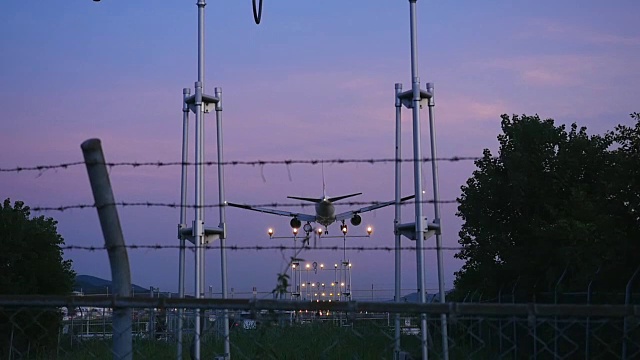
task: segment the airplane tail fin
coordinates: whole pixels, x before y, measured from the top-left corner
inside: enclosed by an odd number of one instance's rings
[[[324,173],[324,163],[322,163],[322,176],[323,194],[323,198],[326,198],[326,189]]]

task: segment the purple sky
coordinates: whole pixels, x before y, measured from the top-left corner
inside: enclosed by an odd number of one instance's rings
[[[34,1],[7,1],[0,12],[0,168],[81,161],[80,142],[93,137],[101,138],[108,162],[180,160],[182,87],[193,87],[196,75],[196,1],[68,1]],[[250,1],[210,1],[207,8],[206,92],[219,85],[224,91],[225,160],[282,160],[286,159],[391,158],[394,153],[394,82],[410,88],[408,1],[359,0],[343,1],[265,1],[262,25],[253,24]],[[501,113],[536,114],[567,124],[575,121],[598,134],[620,123],[631,124],[628,114],[638,109],[640,74],[640,3],[634,0],[603,1],[473,1],[439,2],[419,0],[418,4],[420,73],[422,83],[435,82],[438,156],[480,156],[483,148],[496,149]],[[227,200],[244,203],[288,202],[286,195],[318,197],[323,189],[320,165],[294,165],[289,168],[269,164],[263,168],[242,166],[226,167]],[[33,173],[0,173],[0,195],[35,206],[55,206],[93,202],[84,167]],[[179,167],[130,169],[121,167],[112,169],[111,178],[117,201],[179,202]],[[393,164],[326,165],[324,170],[329,196],[363,191],[357,201],[392,200],[394,193]],[[286,265],[278,251],[229,251],[229,287],[244,293],[256,285],[261,292],[273,289],[277,273]],[[177,209],[120,208],[126,243],[176,245]],[[268,240],[266,228],[272,226],[280,236],[290,232],[287,218],[228,209],[228,243],[241,246],[291,244],[288,240]],[[177,291],[178,250],[130,250],[129,255],[134,283]],[[379,251],[351,252],[354,289],[393,289],[393,254]],[[67,245],[100,246],[103,241],[95,209],[45,213],[56,218]],[[392,246],[393,207],[363,215],[363,223],[375,226],[374,236],[347,240],[354,246]],[[474,168],[472,162],[440,163],[441,199],[454,199]],[[66,251],[78,273],[110,278],[106,252]],[[456,246],[460,220],[455,217],[456,205],[442,205],[444,246]],[[415,253],[408,251],[403,256],[403,289],[415,289]],[[208,252],[206,282],[219,291],[219,251]],[[331,264],[341,259],[342,252],[308,251],[301,256],[307,260]],[[426,252],[427,290],[437,289],[435,252]],[[403,155],[411,155],[411,112],[403,111]],[[214,116],[208,119],[206,160],[216,160]],[[214,167],[207,168],[207,203],[217,202],[217,175]],[[453,273],[461,266],[450,251],[445,253],[446,285],[452,287]],[[404,173],[403,194],[413,194],[411,166]],[[426,198],[432,198],[430,166],[424,166]],[[188,256],[188,288],[193,290],[193,261]],[[428,156],[428,126],[423,122],[424,155]],[[217,225],[216,209],[207,211],[207,223]],[[340,239],[324,239],[322,245],[341,245]],[[410,206],[402,213],[407,222],[414,215]],[[425,214],[432,219],[433,207],[427,204]],[[338,234],[337,224],[329,230]]]

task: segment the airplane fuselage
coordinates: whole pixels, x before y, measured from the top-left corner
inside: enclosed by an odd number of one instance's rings
[[[320,202],[316,203],[315,207],[316,213],[316,222],[326,227],[333,223],[336,219],[335,214],[335,207],[327,198],[323,198]]]

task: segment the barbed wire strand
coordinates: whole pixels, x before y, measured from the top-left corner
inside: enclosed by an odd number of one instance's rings
[[[112,249],[123,248],[137,250],[153,250],[176,249],[180,248],[180,244],[172,245],[162,245],[158,244],[150,245],[144,245],[130,244],[132,245],[116,246],[110,247],[104,246],[68,245],[59,246],[61,250],[103,251]],[[276,250],[280,251],[289,250],[301,250],[300,246],[296,247],[284,245],[249,245],[245,246],[237,245],[225,245],[224,247],[217,245],[202,245],[203,250],[218,250],[223,249],[235,251],[261,251]],[[303,247],[304,250],[317,250],[340,251],[346,250],[351,251],[381,251],[390,252],[396,250],[395,246],[351,246],[334,245],[328,246]],[[453,251],[463,250],[463,247],[441,247],[440,250]],[[404,246],[397,249],[402,250],[415,251],[416,246]],[[437,250],[437,247],[423,247],[423,250]],[[185,246],[189,250],[194,250],[195,246]]]
[[[288,166],[296,164],[314,165],[327,164],[340,164],[369,163],[367,164],[404,162],[411,163],[415,161],[424,162],[430,162],[433,158],[426,157],[418,160],[411,158],[404,159],[386,158],[356,159],[316,159],[306,160],[302,159],[276,160],[261,160],[243,161],[237,160],[220,162],[214,161],[198,162],[164,161],[142,162],[105,162],[104,165],[111,167],[130,167],[134,168],[145,167],[150,167],[189,166],[199,165],[210,166],[215,166],[219,165],[228,166],[254,166],[277,165],[284,165]],[[85,161],[78,161],[48,165],[20,166],[9,168],[0,168],[0,172],[44,171],[54,169],[66,169],[77,166],[84,165]],[[454,156],[452,157],[443,157],[435,158],[434,161],[445,162],[476,161],[483,157],[467,156]]]
[[[108,206],[131,207],[160,207],[176,209],[185,208],[193,209],[198,208],[218,208],[224,205],[218,204],[209,204],[197,205],[187,204],[183,205],[176,203],[150,202],[118,202],[114,203],[108,203],[100,205],[92,204],[79,204],[56,206],[41,206],[29,207],[30,210],[36,212],[57,211],[61,212],[74,209],[93,209],[91,208],[101,209]],[[313,208],[316,204],[296,203],[275,203],[254,204],[242,204],[243,206],[260,207],[268,207],[272,208],[287,207]],[[351,201],[347,202],[334,203],[333,206],[363,206],[378,205],[387,201]],[[453,199],[440,200],[436,203],[443,204],[457,204],[459,200]],[[424,204],[432,204],[437,202],[433,199],[420,201]],[[404,206],[417,203],[414,201],[403,201],[400,205]],[[223,206],[233,207],[228,205]]]

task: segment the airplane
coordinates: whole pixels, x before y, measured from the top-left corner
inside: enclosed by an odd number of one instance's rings
[[[374,204],[370,206],[335,214],[335,210],[334,203],[344,199],[360,195],[363,193],[357,193],[334,197],[328,197],[325,192],[323,186],[323,196],[320,198],[312,198],[289,196],[287,198],[315,203],[315,214],[306,214],[252,206],[227,202],[226,204],[230,206],[260,212],[291,217],[290,226],[294,229],[300,229],[303,220],[306,223],[303,229],[307,234],[313,230],[310,223],[315,222],[325,227],[325,234],[328,234],[328,226],[337,221],[342,223],[341,229],[346,230],[345,220],[349,218],[352,225],[357,226],[361,224],[362,219],[359,214],[388,206],[394,204],[396,200]],[[410,196],[404,197],[400,200],[402,202],[414,198],[414,194]]]

